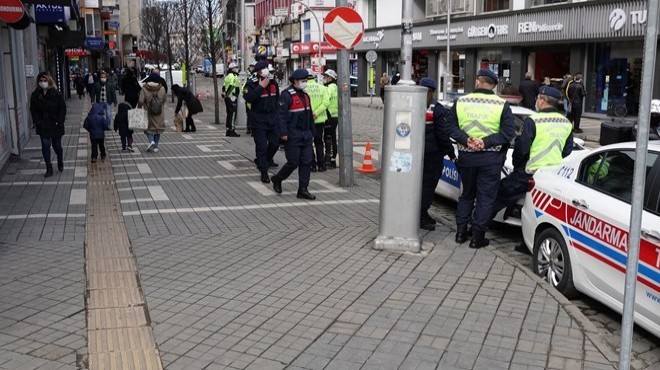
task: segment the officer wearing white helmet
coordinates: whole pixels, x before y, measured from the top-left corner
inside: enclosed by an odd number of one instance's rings
[[[240,84],[237,71],[238,67],[236,63],[231,62],[228,67],[228,72],[224,79],[222,94],[225,102],[227,115],[226,122],[226,136],[229,137],[241,137],[235,130],[235,126],[238,96],[240,92]]]
[[[327,110],[327,120],[324,127],[325,153],[325,166],[332,169],[337,168],[336,159],[338,150],[337,141],[338,111],[338,99],[337,74],[333,69],[329,69],[324,72],[324,83],[326,87],[329,99],[329,102]]]

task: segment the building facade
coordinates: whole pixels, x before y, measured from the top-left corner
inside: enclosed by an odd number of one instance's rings
[[[614,1],[551,1],[531,0],[513,1],[454,1],[457,15],[451,17],[450,28],[447,33],[446,17],[417,20],[413,32],[413,76],[416,80],[427,75],[444,82],[446,70],[453,76],[445,80],[451,83],[451,93],[466,93],[472,90],[477,69],[489,68],[499,76],[498,90],[508,87],[516,88],[527,71],[531,72],[538,83],[546,77],[559,86],[565,73],[583,73],[587,95],[585,99],[585,114],[599,116],[619,114],[636,115],[641,78],[647,2],[640,0]],[[375,66],[377,76],[384,72],[391,75],[397,70],[401,43],[400,25],[368,28],[361,43],[355,49],[359,56],[359,90],[364,94],[367,90],[367,72],[369,67],[364,57],[368,50],[376,50],[378,57]],[[443,1],[427,0],[427,14],[437,15],[442,9]],[[450,45],[450,62],[447,68],[447,37]],[[655,86],[654,96],[660,95],[660,86]]]

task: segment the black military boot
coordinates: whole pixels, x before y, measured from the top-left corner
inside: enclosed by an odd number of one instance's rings
[[[261,172],[261,182],[264,183],[270,183],[271,181],[269,177],[268,172],[264,171],[265,172]]]
[[[277,176],[279,175],[274,175],[271,179],[273,185],[273,189],[276,193],[281,194],[282,192],[282,180]]]
[[[313,172],[317,172],[317,168],[316,163],[313,163],[311,166],[311,167],[310,171]]]
[[[331,160],[330,163],[329,168],[334,169],[338,168],[337,167],[337,165],[336,160]]]
[[[47,163],[46,165],[47,167],[46,172],[44,176],[45,177],[49,177],[53,176],[53,168],[51,163]]]
[[[432,231],[435,230],[435,222],[430,222],[436,220],[430,220],[422,216],[420,219],[420,228],[426,230]]]
[[[468,234],[467,225],[458,225],[456,234],[455,238],[455,242],[459,244],[466,242],[468,238]]]
[[[314,195],[310,194],[307,188],[305,187],[301,187],[300,189],[299,187],[297,194],[297,198],[301,199],[314,200],[317,198]]]
[[[57,164],[59,172],[62,172],[64,168],[64,166],[62,158],[58,157],[57,160]]]
[[[473,231],[473,235],[470,243],[469,248],[476,249],[482,248],[489,245],[489,239],[485,238],[485,232],[483,231],[475,231],[477,230]]]
[[[318,172],[324,172],[326,171],[326,167],[325,163],[321,162],[323,163],[319,163],[318,170]]]

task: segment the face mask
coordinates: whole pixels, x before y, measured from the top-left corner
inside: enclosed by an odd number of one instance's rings
[[[298,83],[297,81],[296,87],[297,89],[304,90],[307,86],[307,82],[305,81],[299,81]]]
[[[43,89],[47,89],[49,86],[48,82],[42,81],[43,82],[39,82],[39,86]]]
[[[270,74],[268,70],[269,69],[262,69],[260,72],[260,76],[266,78],[270,78]]]
[[[101,78],[100,81],[102,82],[106,82],[107,80],[107,78]]]

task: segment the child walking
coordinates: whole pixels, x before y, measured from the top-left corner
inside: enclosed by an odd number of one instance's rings
[[[96,163],[100,151],[101,158],[102,160],[106,158],[106,151],[104,143],[105,134],[105,130],[109,130],[109,128],[106,124],[104,104],[94,103],[91,108],[84,122],[83,127],[85,129],[89,132],[90,139],[92,147],[91,162]]]
[[[128,110],[132,109],[130,104],[123,102],[118,105],[118,111],[115,116],[114,123],[114,130],[118,132],[120,136],[121,140],[122,147],[122,151],[134,152],[132,147],[133,141],[132,134],[133,136],[133,131],[128,129]]]

